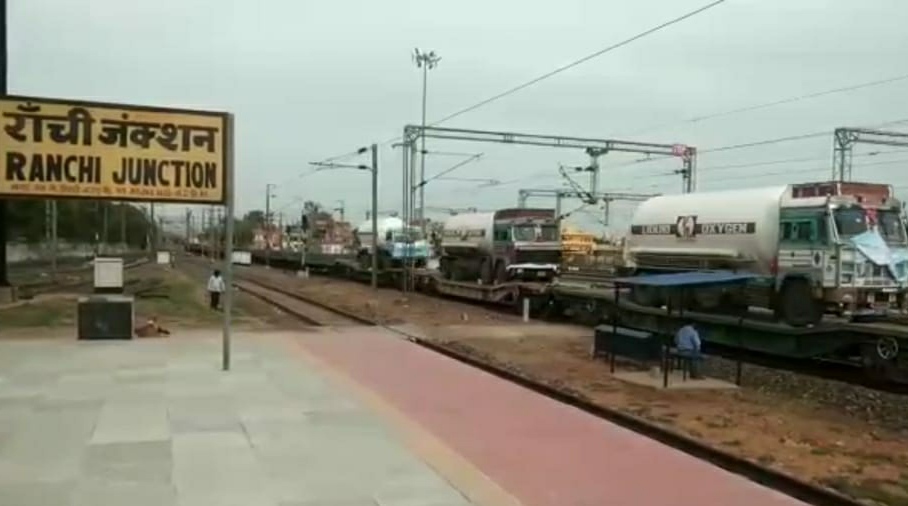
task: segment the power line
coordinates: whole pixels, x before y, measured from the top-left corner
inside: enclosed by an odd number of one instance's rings
[[[825,136],[829,135],[830,131],[819,131],[809,133],[793,135],[775,138],[729,145],[712,148],[702,149],[697,150],[698,154],[722,152],[734,150],[775,144]],[[675,157],[669,156],[659,156],[640,160],[636,160],[620,164],[606,166],[602,169],[610,169],[663,160],[673,159]],[[904,119],[894,120],[868,126],[867,128],[880,128],[900,124],[908,123],[908,118]]]
[[[651,126],[624,135],[634,135],[671,126],[699,122],[726,116],[778,106],[840,93],[848,92],[901,81],[908,79],[908,73],[898,76],[831,89],[811,93],[758,104],[700,116],[695,116],[677,121]]]
[[[773,165],[785,163],[791,163],[821,161],[827,157],[805,157],[803,158],[795,158],[779,159],[727,165],[700,167],[697,170],[699,174],[706,172]],[[492,185],[482,185],[475,188],[507,186],[532,179],[561,177],[549,171],[532,174],[521,178],[505,181]],[[876,151],[868,153],[859,153],[852,156],[856,157],[885,156],[891,154],[907,152],[906,148],[896,150]],[[656,174],[635,175],[634,179],[651,179],[657,177],[677,176],[676,172],[663,172]],[[626,163],[607,166],[602,169],[612,169],[656,160],[638,160]],[[869,166],[893,163],[897,161],[876,162],[862,165]],[[782,139],[787,139],[800,136],[790,136]],[[748,146],[756,143],[747,143]]]
[[[716,0],[706,5],[626,39],[584,57],[568,64],[564,65],[524,83],[444,117],[432,124],[433,126],[467,113],[533,85],[595,58],[619,48],[671,26],[724,3],[727,0]]]
[[[629,44],[694,16],[724,3],[727,0],[716,0],[708,4],[621,41],[570,63],[560,67],[496,95],[448,115],[428,125],[435,126],[472,111],[531,86],[602,55]],[[395,136],[381,143],[382,146],[399,140],[401,136]],[[334,156],[323,161],[328,161],[349,156],[350,154]]]

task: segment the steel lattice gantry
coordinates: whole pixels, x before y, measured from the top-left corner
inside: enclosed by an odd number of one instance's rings
[[[518,207],[526,207],[528,199],[532,197],[555,197],[555,215],[560,218],[563,217],[562,210],[562,201],[566,198],[579,198],[585,203],[590,204],[602,201],[606,205],[605,216],[605,223],[608,224],[608,207],[610,202],[617,201],[622,201],[641,202],[653,197],[658,196],[658,194],[646,194],[611,192],[583,192],[571,189],[520,189],[518,192]]]
[[[908,147],[908,133],[868,129],[840,127],[834,130],[834,141],[833,180],[844,182],[852,180],[852,155],[853,145],[857,143],[903,147]]]
[[[611,152],[625,152],[681,158],[683,167],[678,171],[683,177],[685,192],[693,192],[696,187],[696,148],[681,144],[662,144],[594,138],[586,138],[550,135],[529,134],[411,125],[406,125],[403,132],[402,169],[402,216],[405,223],[412,223],[414,218],[422,219],[424,216],[413,216],[415,190],[422,186],[422,182],[416,180],[417,140],[427,138],[445,139],[450,140],[575,149],[583,149],[591,157],[589,192],[598,193],[599,173],[598,157]],[[404,290],[409,288],[411,276],[405,275]]]

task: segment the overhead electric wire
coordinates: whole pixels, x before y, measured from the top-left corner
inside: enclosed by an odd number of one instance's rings
[[[898,76],[856,84],[848,86],[825,90],[753,105],[700,116],[695,116],[677,121],[664,123],[637,130],[623,135],[634,135],[667,127],[690,123],[694,123],[716,118],[783,105],[840,93],[848,92],[901,81],[908,80],[908,73]]]
[[[602,55],[622,47],[701,13],[721,4],[728,0],[716,0],[708,4],[658,25],[619,42],[569,63],[494,96],[457,111],[429,124],[429,126],[436,126],[444,122],[472,111],[531,86]],[[381,143],[381,145],[386,145],[402,138],[399,136],[395,136]],[[322,161],[329,161],[351,156],[351,153],[328,158]]]
[[[704,149],[697,149],[697,155],[708,153],[724,152],[734,150],[775,144],[785,142],[801,140],[830,135],[830,130],[799,134],[775,138],[728,145]],[[660,156],[601,167],[604,169],[611,169],[663,160],[667,160],[677,158],[673,156]],[[900,124],[908,123],[908,118],[895,120],[872,125],[864,128],[878,128]]]
[[[697,173],[727,170],[738,168],[743,168],[790,163],[821,161],[827,159],[826,157],[805,157],[803,158],[795,158],[779,159],[728,165],[697,167]],[[491,187],[508,186],[520,182],[538,178],[551,179],[561,178],[561,175],[550,171],[543,172],[521,178],[493,184],[478,185],[476,189]],[[853,154],[853,157],[885,156],[891,154],[908,152],[905,148],[892,150]],[[663,172],[655,174],[634,175],[635,180],[678,175],[674,172]],[[603,167],[603,169],[613,169],[641,162],[636,161],[625,164],[619,164]],[[891,162],[876,162],[864,165],[877,165]]]
[[[432,124],[436,125],[477,109],[490,103],[515,93],[535,84],[616,49],[620,48],[633,42],[671,26],[724,3],[727,0],[716,0],[708,4],[621,41],[568,64],[564,65],[544,74],[470,106],[448,115]]]

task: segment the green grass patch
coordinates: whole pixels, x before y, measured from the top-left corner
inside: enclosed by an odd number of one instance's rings
[[[198,282],[176,272],[156,272],[127,282],[127,294],[134,291],[134,312],[136,325],[142,324],[151,317],[156,317],[159,324],[167,328],[177,326],[200,326],[207,327],[219,325],[223,319],[223,312],[211,310],[208,306],[207,294]],[[66,326],[72,326],[76,324],[78,301],[76,297],[67,297],[39,298],[22,304],[0,309],[0,330],[14,328],[42,328]],[[233,320],[238,323],[250,320],[246,312],[235,303],[233,309]]]
[[[12,307],[0,309],[0,329],[15,328],[32,328],[60,326],[73,324],[76,320],[77,300],[70,298],[61,298],[39,301],[34,301]]]

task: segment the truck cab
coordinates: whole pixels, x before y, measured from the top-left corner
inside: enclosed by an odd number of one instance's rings
[[[779,219],[779,248],[775,263],[776,277],[774,308],[778,316],[786,322],[796,325],[815,323],[824,313],[851,314],[868,311],[878,312],[899,308],[908,284],[908,243],[900,204],[892,195],[891,186],[878,184],[830,182],[793,185],[790,197],[783,198]]]
[[[410,262],[416,267],[420,268],[425,266],[429,257],[430,251],[429,243],[418,227],[405,225],[403,220],[393,216],[381,218],[377,222],[377,239],[378,257],[377,261],[379,269],[398,268]],[[372,242],[372,222],[368,220],[356,228],[355,238],[358,264],[364,269],[371,269]]]
[[[465,213],[450,217],[444,224],[441,242],[442,255],[439,264],[440,271],[448,280],[479,280],[483,285],[518,280],[548,281],[557,274],[561,258],[561,243],[558,226],[553,209],[513,208],[484,213]]]

